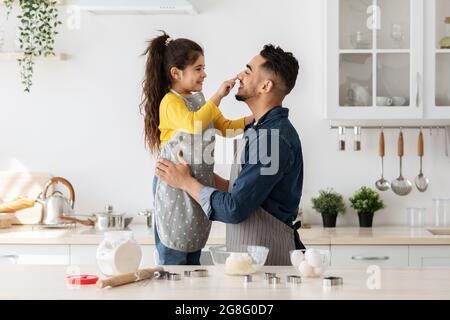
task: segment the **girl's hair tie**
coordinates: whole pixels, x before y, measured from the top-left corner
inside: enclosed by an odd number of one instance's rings
[[[165,40],[165,46],[167,47],[170,43],[171,41],[172,43],[173,39],[169,37]]]

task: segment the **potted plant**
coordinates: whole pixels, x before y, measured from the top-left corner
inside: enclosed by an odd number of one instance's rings
[[[385,208],[385,204],[380,197],[379,193],[368,187],[364,186],[357,190],[353,196],[349,199],[351,203],[351,207],[357,211],[359,219],[360,227],[372,227],[374,213],[379,210]]]
[[[58,33],[56,30],[58,26],[62,24],[58,17],[57,1],[53,0],[2,0],[7,9],[7,16],[9,16],[14,2],[17,1],[22,11],[17,17],[19,24],[19,32],[18,36],[20,44],[20,48],[23,52],[23,56],[17,59],[21,70],[20,72],[25,92],[29,92],[32,85],[32,80],[34,68],[34,58],[42,56],[45,57],[55,55],[54,48],[55,38]]]
[[[339,213],[344,214],[346,209],[343,197],[338,193],[333,191],[333,189],[328,189],[326,190],[320,190],[318,198],[312,198],[313,209],[321,213],[323,222],[323,226],[326,228],[332,228],[336,227],[336,220]]]

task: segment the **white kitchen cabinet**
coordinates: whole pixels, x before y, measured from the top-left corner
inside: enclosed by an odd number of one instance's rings
[[[15,260],[17,264],[44,265],[68,265],[70,261],[70,252],[69,245],[0,245],[0,256],[12,256],[16,257],[10,261]]]
[[[433,246],[431,245],[419,245],[415,246],[409,246],[409,265],[412,267],[450,267],[450,246],[442,245]]]
[[[384,246],[374,245],[331,245],[331,267],[357,267],[373,265],[377,265],[381,267],[407,267],[409,263],[409,259],[408,246],[401,246],[388,245]]]
[[[423,0],[326,0],[325,27],[325,111],[327,119],[423,119]]]
[[[425,16],[425,53],[425,100],[427,108],[425,108],[425,117],[431,119],[450,119],[450,49],[442,49],[439,44],[440,40],[446,37],[450,37],[450,24],[445,23],[446,18],[450,16],[450,1],[446,0],[427,0],[424,12]]]
[[[450,49],[440,47],[439,40],[450,36],[450,23],[444,23],[450,16],[450,0],[326,0],[325,5],[325,71],[324,75],[325,113],[326,118],[331,120],[374,119],[450,119]]]

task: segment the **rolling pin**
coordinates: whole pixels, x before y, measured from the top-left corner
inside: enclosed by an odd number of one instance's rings
[[[97,286],[101,288],[110,287],[115,287],[148,279],[151,279],[154,275],[155,272],[160,272],[165,270],[161,267],[154,267],[156,268],[141,269],[133,273],[128,273],[101,280],[99,279],[97,282]]]

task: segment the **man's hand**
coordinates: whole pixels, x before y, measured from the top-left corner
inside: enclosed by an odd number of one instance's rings
[[[192,178],[190,168],[189,166],[180,153],[178,153],[177,157],[181,164],[176,164],[168,160],[164,159],[160,159],[157,164],[155,173],[157,177],[166,183],[173,188],[180,189],[188,193],[196,202],[200,203],[200,192],[203,187],[204,186],[200,183],[193,177]]]
[[[176,164],[169,160],[163,159],[158,160],[155,175],[173,188],[185,190],[187,181],[192,178],[190,168],[188,164],[180,154],[178,154],[178,158],[181,164]]]

